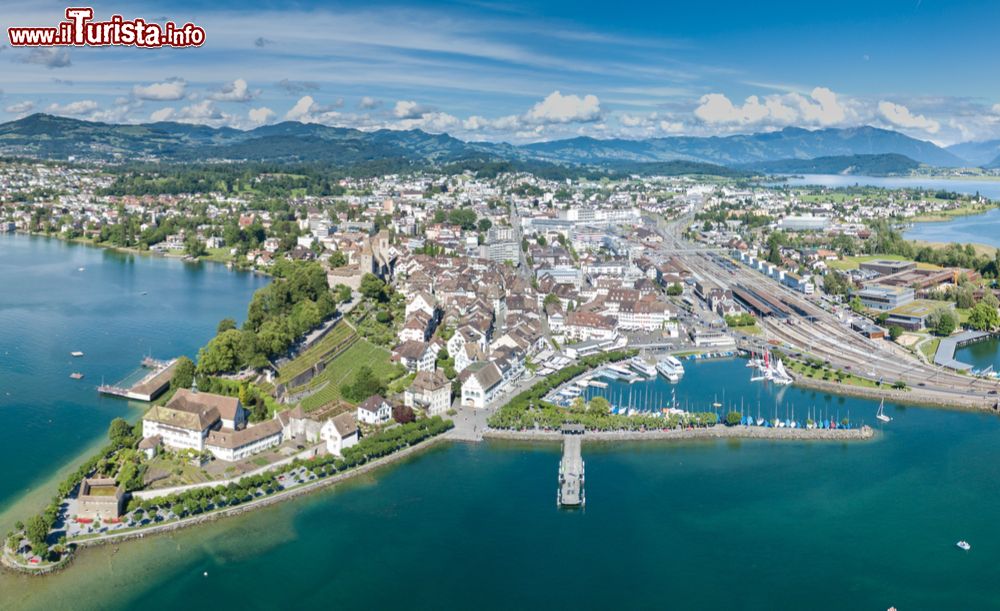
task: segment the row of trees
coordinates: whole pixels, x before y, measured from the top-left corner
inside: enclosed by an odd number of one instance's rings
[[[282,261],[273,268],[277,280],[255,292],[248,309],[247,320],[239,330],[232,321],[227,320],[220,324],[218,334],[199,351],[197,371],[203,375],[237,371],[247,367],[258,368],[266,366],[269,359],[283,354],[303,335],[318,326],[336,312],[336,300],[328,288],[325,270],[319,263]]]

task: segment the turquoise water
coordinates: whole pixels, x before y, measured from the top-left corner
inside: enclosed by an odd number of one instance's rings
[[[1000,247],[1000,209],[992,209],[985,213],[970,216],[958,217],[947,221],[935,222],[917,223],[904,232],[904,237],[908,239],[940,242],[977,243]]]
[[[267,281],[259,275],[231,272],[223,266],[186,264],[181,261],[119,253],[45,238],[0,234],[0,462],[0,514],[15,500],[102,437],[114,416],[137,416],[142,405],[97,395],[96,388],[103,380],[115,383],[137,368],[144,355],[162,358],[194,354],[214,333],[216,325],[223,317],[243,318],[252,292]],[[71,372],[83,372],[84,380],[69,379]],[[85,352],[83,359],[70,357],[72,350]]]
[[[956,350],[955,358],[960,361],[971,364],[975,370],[984,370],[992,365],[994,371],[1000,371],[1000,339],[991,339],[984,341],[975,343],[965,347]]]
[[[877,441],[857,443],[725,440],[682,443],[585,444],[587,507],[581,511],[560,511],[555,505],[559,446],[510,443],[442,444],[429,451],[335,488],[244,515],[132,543],[83,551],[67,571],[42,579],[0,574],[0,609],[270,609],[274,608],[427,609],[619,608],[750,609],[984,609],[1000,605],[1000,585],[994,576],[1000,559],[1000,534],[994,515],[1000,503],[999,419],[989,415],[886,406],[893,418]],[[719,402],[795,410],[799,418],[813,406],[873,423],[875,403],[752,382],[742,361],[685,362],[687,373],[676,387],[678,402],[697,408]],[[101,266],[132,268],[134,282],[173,282],[177,293],[187,280],[200,286],[257,281],[216,269],[191,270],[174,261],[105,261],[103,253],[87,249],[87,275]],[[6,465],[25,455],[47,457],[47,429],[22,421],[32,413],[25,408],[4,423]],[[82,400],[77,424],[100,434],[112,416],[128,411],[124,404]],[[62,385],[65,337],[23,369],[25,378],[53,369],[48,384]],[[203,324],[186,316],[162,316],[171,341],[213,332],[215,313]],[[75,396],[71,387],[37,390],[31,405],[57,415],[64,396]],[[81,257],[77,248],[43,243],[53,258],[49,271],[70,284],[61,257]],[[143,339],[122,342],[119,374],[146,351]],[[17,479],[4,472],[6,490],[18,490],[49,468],[35,465]],[[660,381],[632,386],[633,396],[662,396],[670,387]],[[114,293],[118,272],[110,271],[99,287],[92,281],[85,292]],[[45,343],[46,333],[32,326],[17,331],[21,343]],[[954,547],[959,538],[972,542],[968,554]],[[41,274],[27,274],[20,282],[41,284]],[[5,291],[3,315],[15,306]],[[250,286],[233,289],[246,300]],[[111,325],[113,312],[95,316]],[[93,436],[80,434],[79,449]]]
[[[991,199],[1000,199],[1000,181],[986,180],[928,178],[929,177],[878,177],[855,175],[828,175],[806,174],[808,175],[790,177],[783,183],[792,186],[820,186],[834,188],[860,185],[891,189],[910,188],[916,188],[932,190],[942,190],[970,195],[978,193]]]

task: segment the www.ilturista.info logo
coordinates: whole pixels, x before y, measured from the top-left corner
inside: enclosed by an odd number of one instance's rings
[[[149,48],[202,46],[206,37],[204,29],[189,22],[180,27],[170,20],[164,24],[148,23],[140,18],[126,20],[120,15],[114,15],[107,21],[93,21],[94,11],[88,7],[74,7],[65,9],[66,20],[53,27],[8,27],[9,43],[15,47],[70,46],[132,46]]]

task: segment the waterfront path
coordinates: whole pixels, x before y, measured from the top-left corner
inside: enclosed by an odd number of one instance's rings
[[[87,538],[78,538],[68,542],[80,547],[93,546],[139,538],[149,535],[167,532],[211,521],[223,517],[235,515],[260,508],[318,490],[369,472],[415,454],[431,447],[444,439],[446,435],[437,435],[410,447],[398,451],[392,454],[366,463],[351,470],[328,477],[322,478],[233,507],[218,510],[156,525],[109,533]]]
[[[741,426],[727,426],[722,424],[709,427],[640,431],[587,431],[580,436],[585,441],[616,441],[657,440],[661,441],[709,439],[758,439],[808,441],[814,440],[839,441],[867,440],[875,437],[875,430],[868,426],[855,429],[826,429],[776,428]],[[559,431],[533,430],[521,431],[489,429],[482,434],[485,439],[499,439],[529,441],[562,441],[564,437]]]

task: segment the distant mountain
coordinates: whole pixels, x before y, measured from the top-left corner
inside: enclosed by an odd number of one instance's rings
[[[989,141],[961,143],[947,147],[948,151],[968,162],[968,165],[977,166],[985,166],[991,164],[1000,154],[1000,140],[991,140]]]
[[[962,159],[930,142],[915,139],[897,132],[865,126],[855,128],[811,130],[788,128],[776,132],[720,137],[679,137],[657,138],[639,141],[581,138],[533,144],[523,147],[542,158],[567,162],[590,163],[609,161],[660,161],[681,159],[726,165],[741,165],[764,161],[855,155],[900,154],[922,163],[935,166],[955,167],[964,165]]]
[[[539,162],[590,166],[646,173],[664,162],[689,162],[731,167],[780,160],[863,155],[899,154],[921,163],[937,166],[960,166],[964,163],[953,154],[932,144],[891,131],[869,127],[815,130],[788,128],[777,132],[721,137],[676,137],[641,140],[577,138],[519,146],[504,143],[466,142],[444,134],[431,134],[418,130],[381,130],[372,132],[287,121],[246,131],[170,122],[133,125],[118,125],[36,114],[0,125],[0,154],[57,159],[69,158],[131,161],[149,159],[180,162],[215,160],[250,161],[281,163],[314,162],[336,164],[344,168],[362,166],[406,169],[420,165],[466,162],[482,163],[496,161],[517,162],[518,167],[538,167]],[[706,173],[713,168],[676,163],[659,169],[673,173],[686,166],[693,173]]]
[[[800,159],[788,159],[747,164],[746,169],[767,173],[798,174],[844,174],[878,176],[905,174],[921,166],[918,162],[903,155],[893,153],[891,154],[834,156],[820,157],[806,160]]]

